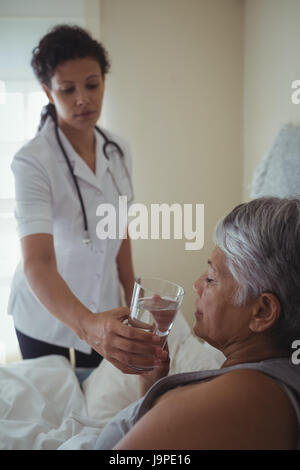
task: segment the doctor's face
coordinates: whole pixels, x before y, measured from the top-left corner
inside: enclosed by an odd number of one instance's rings
[[[59,65],[56,69],[51,81],[51,87],[43,86],[50,102],[54,104],[56,109],[59,125],[62,129],[67,126],[79,130],[86,130],[94,127],[100,116],[101,112],[104,90],[105,78],[102,73],[99,63],[93,57],[87,57],[67,61]]]

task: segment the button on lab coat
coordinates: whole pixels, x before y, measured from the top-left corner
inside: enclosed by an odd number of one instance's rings
[[[96,233],[96,226],[100,219],[96,214],[97,207],[103,203],[113,204],[118,218],[119,190],[130,202],[133,198],[132,187],[118,152],[111,152],[109,162],[102,153],[103,138],[96,130],[96,173],[94,174],[75,150],[59,128],[60,137],[78,181],[85,207],[91,244],[85,246],[83,242],[84,234],[83,215],[76,188],[69,169],[56,139],[53,120],[49,117],[41,131],[15,155],[12,164],[12,169],[15,178],[16,198],[16,207],[15,214],[20,238],[33,234],[46,233],[53,235],[58,271],[76,297],[91,311],[95,313],[120,307],[120,290],[116,260],[122,239],[110,239],[100,240]],[[12,284],[8,308],[8,313],[13,315],[15,327],[23,333],[33,338],[63,347],[71,347],[89,354],[92,348],[49,312],[39,301],[32,291],[24,275],[22,259],[15,272]],[[104,131],[109,138],[119,144],[124,153],[124,162],[131,176],[131,158],[128,144],[118,137],[105,130]],[[109,168],[113,173],[118,189],[112,179]]]

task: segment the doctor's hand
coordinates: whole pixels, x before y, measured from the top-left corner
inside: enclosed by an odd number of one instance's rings
[[[124,373],[133,374],[139,374],[143,373],[134,369],[136,367],[153,367],[160,364],[165,355],[160,346],[160,338],[151,332],[129,326],[123,322],[128,319],[130,313],[130,309],[126,307],[122,307],[97,314],[90,313],[84,321],[82,339],[86,341],[90,346]]]

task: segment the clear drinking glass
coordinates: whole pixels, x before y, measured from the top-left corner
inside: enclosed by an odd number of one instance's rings
[[[161,338],[161,346],[163,349],[177,313],[182,303],[185,292],[183,288],[176,284],[166,280],[151,278],[136,278],[131,303],[131,313],[128,322],[131,326],[144,329],[144,330],[153,332]]]

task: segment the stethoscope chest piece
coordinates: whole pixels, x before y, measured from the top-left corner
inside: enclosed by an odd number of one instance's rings
[[[82,240],[84,245],[87,246],[89,246],[91,243],[91,239],[88,231],[85,231],[84,233],[83,240]]]

